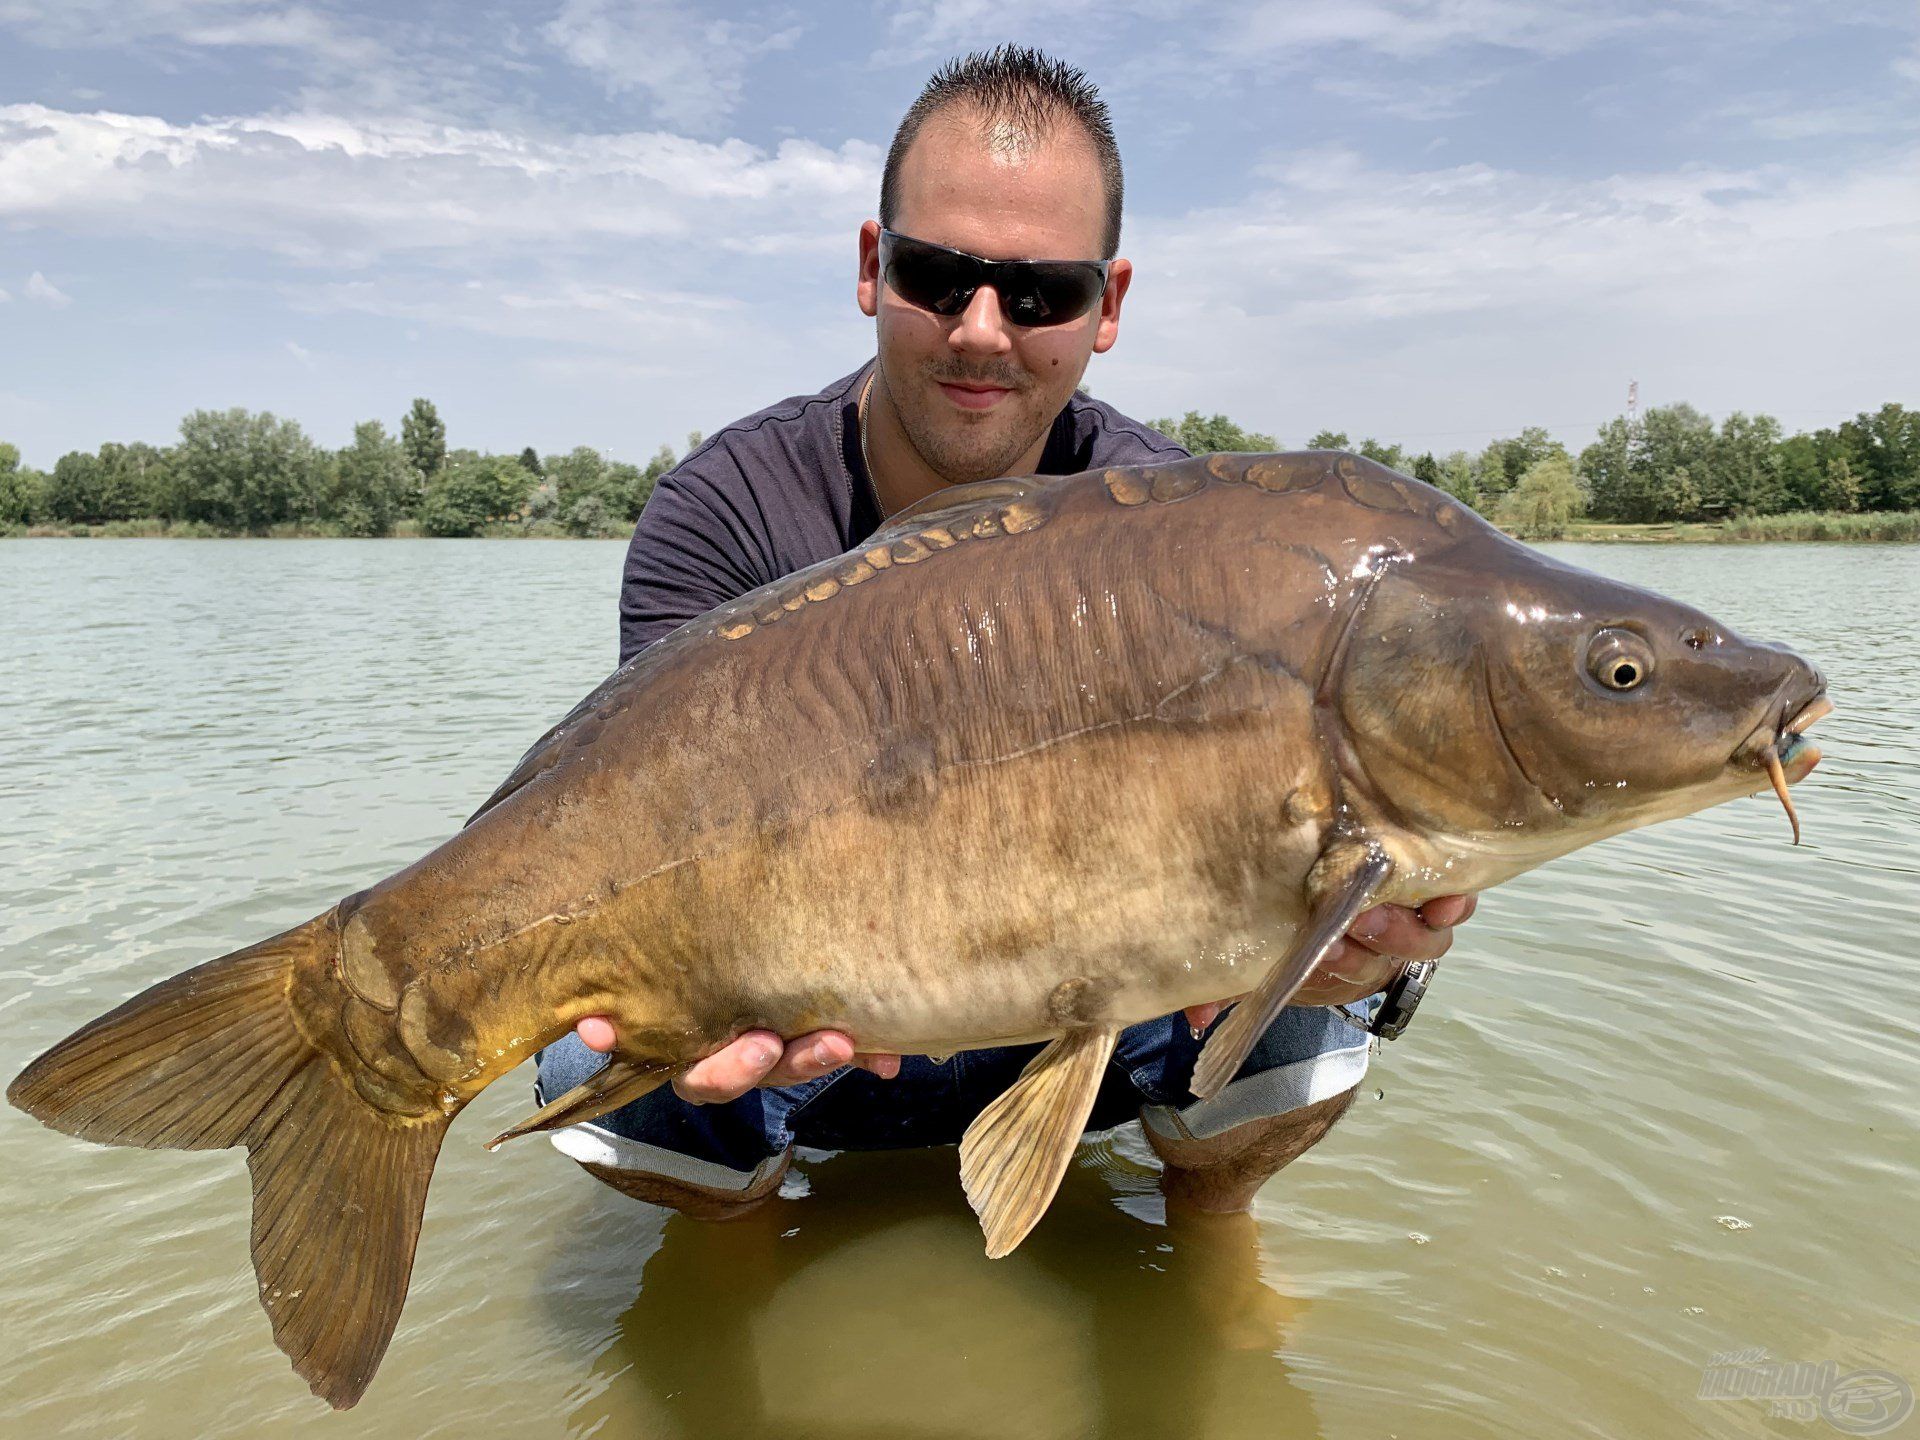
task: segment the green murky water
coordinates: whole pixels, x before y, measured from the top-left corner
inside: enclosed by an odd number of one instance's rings
[[[336,1417],[307,1395],[270,1342],[246,1263],[247,1188],[240,1156],[99,1150],[0,1111],[0,1230],[7,1238],[0,1385],[9,1434],[45,1436],[889,1436],[1484,1436],[1846,1433],[1749,1398],[1701,1398],[1703,1367],[1729,1350],[1920,1379],[1920,1134],[1920,547],[1561,548],[1571,559],[1688,598],[1743,630],[1796,644],[1826,668],[1841,712],[1818,730],[1829,760],[1798,794],[1809,843],[1795,852],[1776,804],[1757,799],[1601,846],[1495,892],[1463,935],[1411,1033],[1377,1060],[1363,1100],[1325,1143],[1266,1188],[1252,1217],[1168,1224],[1144,1144],[1126,1130],[1088,1146],[1040,1231],[1009,1261],[985,1262],[949,1151],[811,1158],[761,1218],[713,1228],[633,1205],[537,1143],[486,1156],[479,1142],[528,1107],[520,1079],[496,1085],[453,1130],[432,1191],[412,1297],[383,1370],[360,1408]],[[619,546],[593,543],[40,541],[0,544],[0,1066],[9,1076],[41,1048],[143,985],[305,917],[438,842],[611,662]]]

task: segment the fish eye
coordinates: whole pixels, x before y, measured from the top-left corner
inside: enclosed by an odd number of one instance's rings
[[[1653,672],[1653,657],[1651,649],[1639,635],[1627,630],[1609,629],[1598,633],[1589,644],[1586,661],[1589,674],[1604,688],[1618,692],[1630,691],[1642,685]]]

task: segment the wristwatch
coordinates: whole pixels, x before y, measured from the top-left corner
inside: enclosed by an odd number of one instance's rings
[[[1397,1039],[1408,1027],[1438,967],[1437,960],[1411,960],[1384,991],[1382,1002],[1370,1023],[1362,1021],[1341,1007],[1337,1010],[1350,1024],[1384,1040]]]
[[[1373,1034],[1387,1040],[1397,1039],[1408,1027],[1438,967],[1438,961],[1417,960],[1409,963],[1385,993],[1385,997],[1369,1028]]]

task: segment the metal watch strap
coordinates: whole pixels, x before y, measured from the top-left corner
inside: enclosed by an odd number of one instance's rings
[[[1356,1017],[1344,1007],[1335,1007],[1337,1013],[1352,1026],[1385,1040],[1397,1039],[1407,1029],[1437,969],[1438,961],[1418,960],[1409,962],[1384,991],[1383,1000],[1370,1023]]]

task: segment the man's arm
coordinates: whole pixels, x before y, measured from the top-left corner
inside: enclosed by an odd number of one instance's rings
[[[750,538],[742,534],[716,489],[681,470],[662,477],[636,525],[625,560],[619,608],[619,653],[622,664],[686,622],[779,577],[762,573],[764,566]]]

